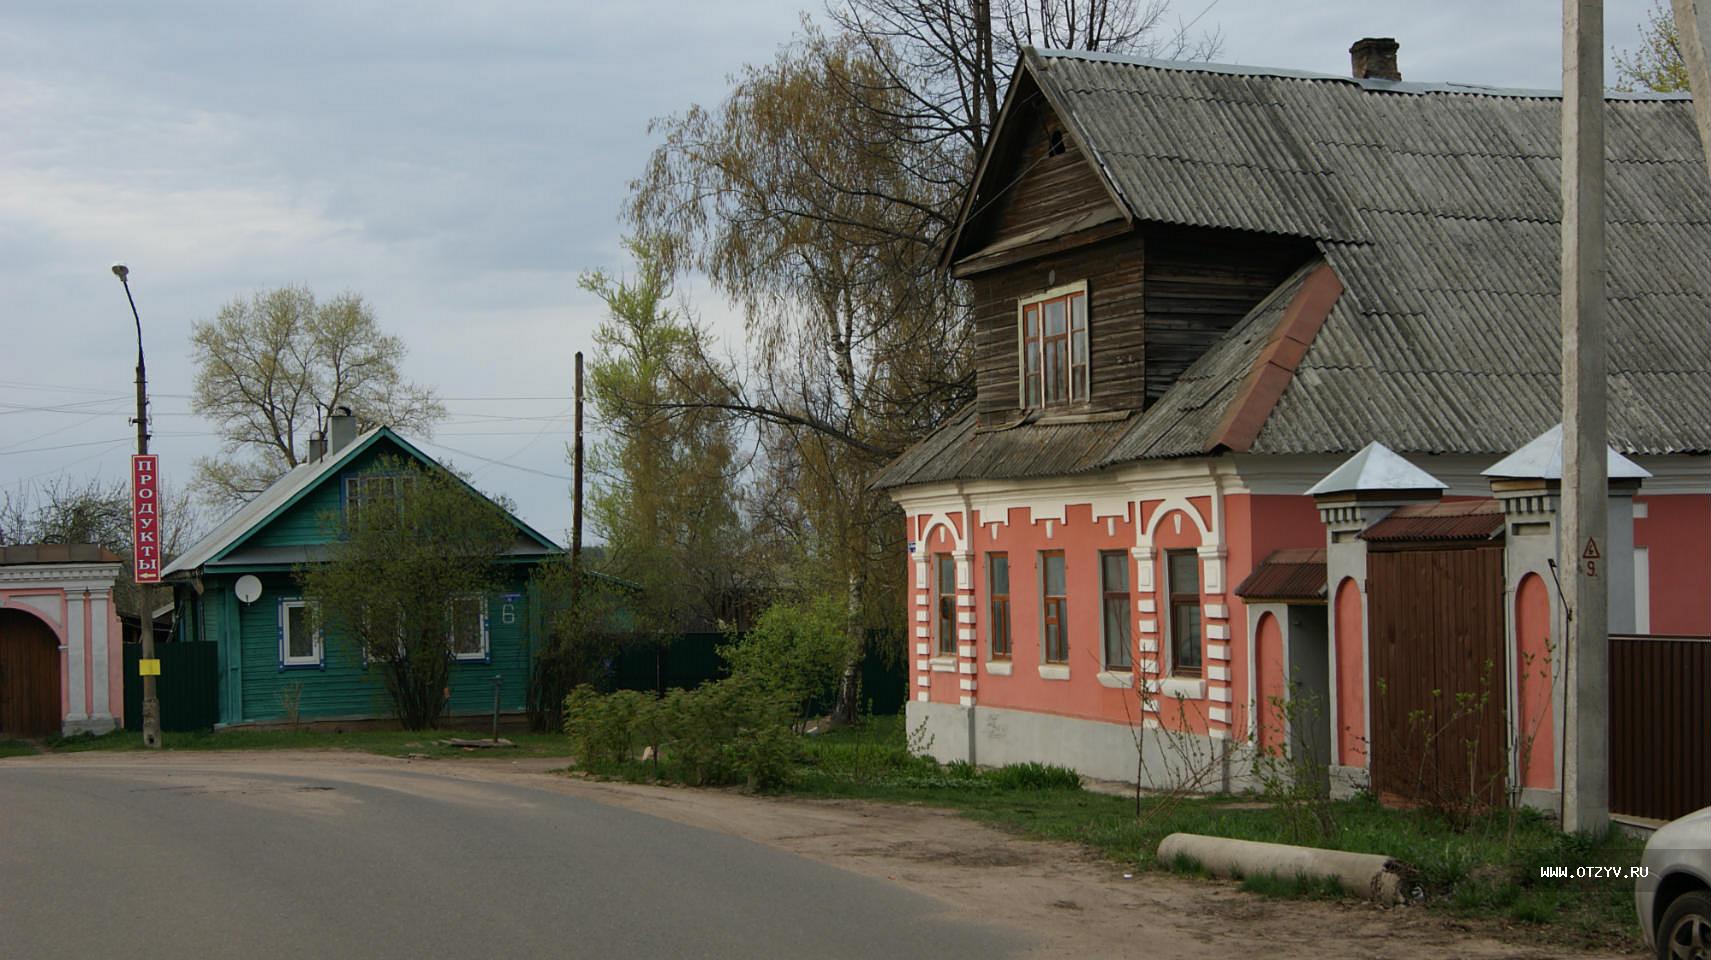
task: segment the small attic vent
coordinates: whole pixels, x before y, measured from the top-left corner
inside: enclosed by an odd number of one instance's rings
[[[1066,153],[1066,146],[1064,132],[1060,129],[1053,128],[1048,131],[1048,156],[1057,156]]]

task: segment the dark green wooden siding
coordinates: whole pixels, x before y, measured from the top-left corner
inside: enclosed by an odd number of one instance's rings
[[[302,683],[298,712],[301,719],[336,717],[389,717],[394,715],[381,672],[364,666],[358,649],[333,633],[324,640],[324,667],[282,666],[280,655],[280,600],[302,596],[291,574],[260,574],[265,590],[255,603],[237,605],[239,679],[226,670],[227,683],[236,686],[236,716],[226,715],[225,723],[285,720],[285,695],[290,684]],[[451,666],[449,714],[482,713],[492,710],[494,674],[501,676],[501,709],[511,713],[525,708],[529,660],[527,597],[523,585],[528,574],[520,570],[513,575],[512,588],[490,594],[488,604],[490,662],[460,661]],[[236,577],[221,577],[223,593]],[[505,623],[505,604],[512,606],[511,623]]]

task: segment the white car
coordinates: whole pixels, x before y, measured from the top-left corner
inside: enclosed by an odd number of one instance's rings
[[[1661,960],[1711,960],[1711,806],[1671,822],[1656,831],[1646,845],[1640,864],[1646,869],[1635,890],[1636,909],[1646,943]]]

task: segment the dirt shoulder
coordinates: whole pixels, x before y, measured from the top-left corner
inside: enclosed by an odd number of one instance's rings
[[[1491,927],[1480,929],[1425,910],[1346,903],[1270,899],[1244,893],[1229,884],[1146,871],[1126,880],[1121,868],[1074,845],[1020,839],[946,811],[858,801],[755,797],[732,792],[589,781],[553,771],[562,761],[408,761],[344,752],[176,754],[174,760],[233,772],[347,774],[358,780],[395,773],[432,773],[448,779],[511,784],[596,801],[747,839],[888,881],[943,903],[948,914],[1021,928],[1041,941],[1039,956],[1089,958],[1120,957],[1219,958],[1252,953],[1282,960],[1491,958],[1624,957],[1630,954],[1571,953],[1553,942],[1531,947],[1499,940]],[[53,763],[149,764],[153,755],[124,755],[18,758],[0,764]]]

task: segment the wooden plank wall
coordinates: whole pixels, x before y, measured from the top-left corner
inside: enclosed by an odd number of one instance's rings
[[[983,425],[1011,421],[1020,416],[1017,301],[1063,284],[1086,280],[1089,289],[1090,403],[1074,407],[1078,411],[1137,409],[1142,402],[1143,342],[1142,332],[1144,252],[1139,235],[1130,234],[1086,247],[1051,255],[971,278],[974,301],[979,423]]]
[[[1711,675],[1711,638],[1644,636],[1612,636],[1609,649],[1610,714],[1609,719],[1610,808],[1613,813],[1664,820],[1676,818],[1711,804]]]
[[[1144,280],[1145,346],[1145,399],[1148,404],[1160,398],[1195,360],[1313,254],[1312,244],[1300,239],[1195,228],[1154,227],[1147,231],[1146,247],[1149,253]]]

